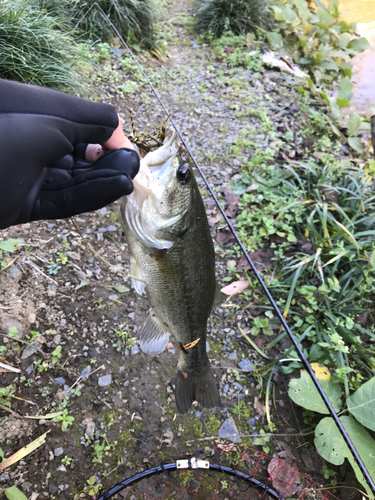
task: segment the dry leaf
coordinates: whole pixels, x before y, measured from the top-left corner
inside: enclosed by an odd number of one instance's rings
[[[234,237],[232,233],[229,229],[230,228],[226,228],[216,234],[216,241],[221,245],[223,245],[234,239]]]
[[[221,292],[229,296],[239,293],[245,290],[249,285],[249,281],[247,280],[242,280],[238,281],[235,281],[221,289]]]
[[[289,466],[285,460],[280,459],[276,458],[272,458],[268,466],[268,470],[272,483],[272,485],[278,492],[282,497],[292,497],[297,490],[301,482],[299,474],[297,470]]]
[[[262,403],[260,401],[258,397],[256,395],[254,398],[254,408],[259,415],[263,417],[266,415],[266,406]]]
[[[17,462],[25,457],[31,453],[36,449],[45,443],[46,436],[50,431],[49,429],[48,431],[35,440],[30,443],[5,460],[0,464],[0,471],[1,471]]]

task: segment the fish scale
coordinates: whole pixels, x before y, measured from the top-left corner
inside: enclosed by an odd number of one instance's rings
[[[150,304],[150,313],[141,331],[141,349],[148,354],[155,355],[165,348],[171,333],[177,343],[183,346],[199,339],[196,345],[187,350],[180,348],[179,353],[175,392],[177,409],[183,413],[190,409],[192,403],[196,398],[205,408],[220,404],[218,386],[211,371],[206,349],[207,321],[213,307],[222,297],[217,287],[215,275],[215,260],[214,249],[203,201],[191,167],[189,166],[189,180],[183,183],[178,180],[180,169],[187,171],[187,160],[183,148],[179,146],[178,151],[171,148],[172,157],[159,167],[160,176],[155,174],[147,187],[153,194],[146,205],[131,203],[127,211],[126,204],[130,201],[125,197],[122,208],[122,216],[124,224],[124,232],[140,278],[146,282],[145,290]],[[149,244],[153,237],[157,241],[172,241],[170,248],[155,248]],[[139,224],[144,226],[148,234],[146,239],[139,230]],[[167,179],[162,175],[167,168],[170,173]],[[138,221],[136,230],[132,223],[133,219]],[[173,224],[162,225],[169,220],[173,220]],[[158,149],[152,153],[157,160]],[[147,162],[146,156],[143,161]]]

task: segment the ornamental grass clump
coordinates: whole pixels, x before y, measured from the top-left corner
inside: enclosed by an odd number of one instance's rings
[[[267,25],[269,20],[266,8],[267,4],[264,0],[195,0],[195,6],[196,28],[199,33],[209,33],[213,36],[219,38],[224,32],[231,31],[234,35],[239,35],[254,31],[257,27]]]
[[[19,2],[12,8],[4,1],[0,1],[0,78],[10,79],[22,82],[36,84],[48,87],[59,88],[74,88],[80,85],[72,70],[75,63],[75,45],[71,34],[66,32],[63,33],[57,28],[64,23],[61,19],[32,10],[29,2]]]
[[[155,43],[153,24],[154,18],[154,13],[149,0],[98,0],[98,4],[109,18],[122,36],[133,41],[136,40],[147,48],[152,48]],[[91,0],[32,0],[40,8],[45,10],[52,15],[64,16],[68,21],[72,27],[77,27],[84,36],[109,42],[113,40],[116,35],[111,27],[100,11],[97,9]]]

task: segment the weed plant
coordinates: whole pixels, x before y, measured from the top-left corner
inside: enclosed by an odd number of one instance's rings
[[[12,9],[5,0],[0,0],[0,77],[27,83],[31,83],[54,88],[78,87],[79,83],[72,69],[75,64],[75,47],[73,39],[69,32],[62,33],[58,28],[63,26],[64,22],[61,18],[32,10],[29,2],[25,1],[18,2]]]
[[[196,28],[198,32],[209,34],[217,38],[221,37],[225,31],[230,31],[236,35],[246,34],[257,29],[255,28],[269,23],[267,8],[267,3],[263,0],[195,0]]]

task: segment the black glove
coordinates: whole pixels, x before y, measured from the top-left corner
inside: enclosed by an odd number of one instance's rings
[[[100,208],[131,192],[134,188],[131,180],[139,171],[139,155],[133,150],[125,149],[110,150],[93,164],[83,160],[85,147],[81,143],[102,143],[109,139],[118,125],[118,117],[115,108],[110,105],[95,103],[44,88],[0,80],[0,229],[14,225],[35,220],[63,218]]]

